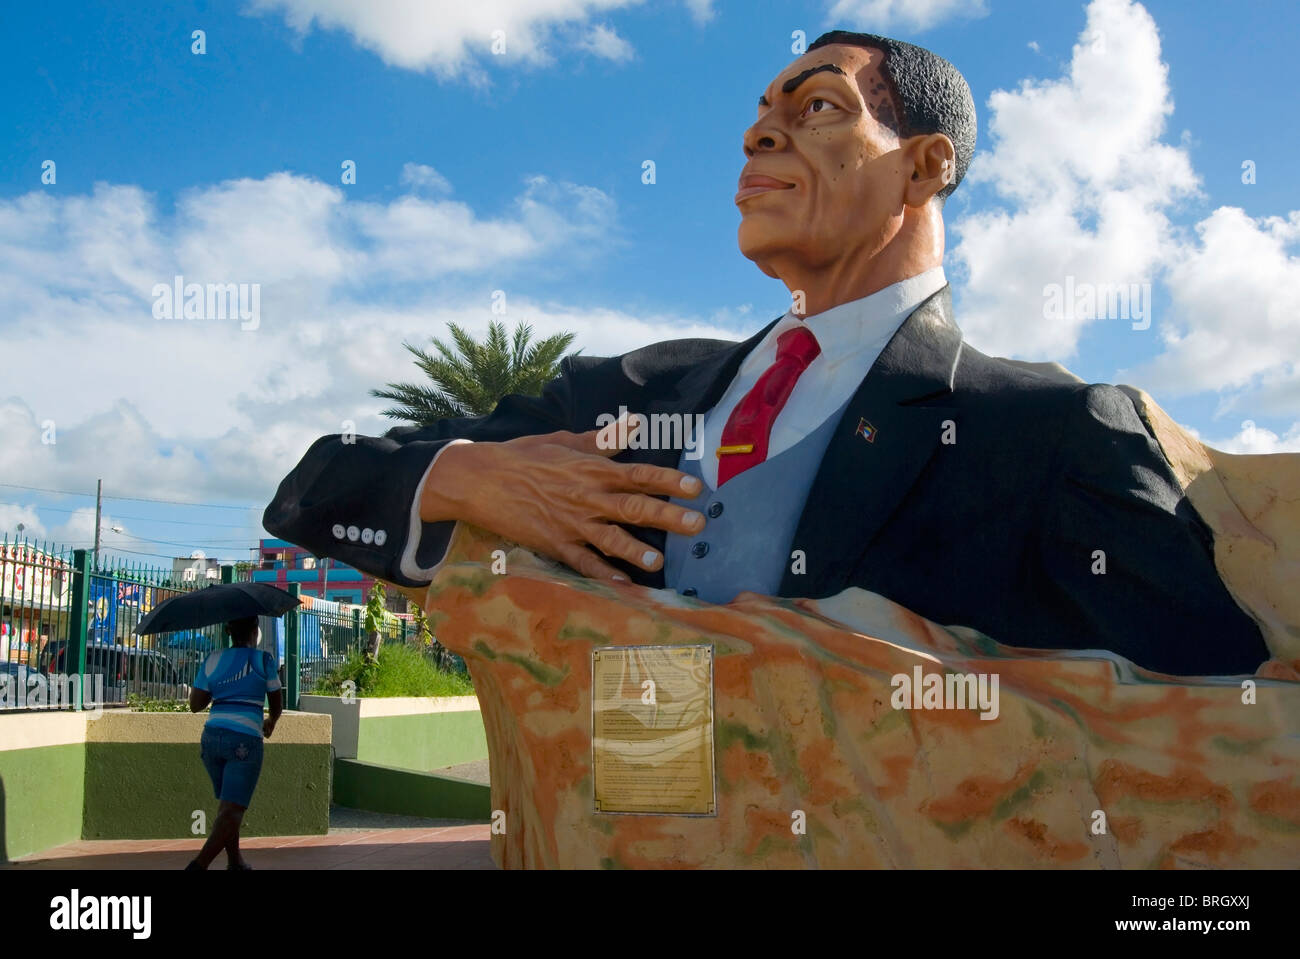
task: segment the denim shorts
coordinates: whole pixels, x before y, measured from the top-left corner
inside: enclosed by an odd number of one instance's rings
[[[260,775],[263,761],[263,740],[259,737],[218,727],[205,726],[201,738],[201,755],[203,763],[212,781],[215,794],[219,800],[228,801],[245,808],[249,806]]]

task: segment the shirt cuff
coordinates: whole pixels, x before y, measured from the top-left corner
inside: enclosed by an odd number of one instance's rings
[[[454,439],[445,444],[434,456],[416,488],[410,514],[410,523],[404,551],[401,557],[400,572],[409,579],[415,581],[431,581],[435,572],[445,557],[446,551],[444,546],[443,553],[433,565],[426,567],[421,566],[417,559],[422,532],[423,523],[420,516],[420,506],[423,490],[430,474],[443,452],[454,445],[473,442],[466,439]],[[446,541],[450,544],[450,536]]]

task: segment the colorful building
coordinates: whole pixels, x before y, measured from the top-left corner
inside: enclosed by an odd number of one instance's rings
[[[65,622],[70,605],[72,566],[64,559],[25,542],[9,543],[0,543],[0,660],[34,665],[40,650]]]
[[[332,559],[320,559],[307,550],[281,539],[261,539],[259,546],[259,562],[252,572],[252,581],[269,583],[284,589],[297,582],[302,594],[337,602],[356,604],[364,604],[376,579]]]

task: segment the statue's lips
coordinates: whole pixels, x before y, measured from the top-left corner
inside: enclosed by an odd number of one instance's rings
[[[746,198],[774,190],[794,189],[794,184],[779,180],[769,176],[758,174],[749,173],[741,176],[738,184],[739,188],[733,201],[738,204]]]

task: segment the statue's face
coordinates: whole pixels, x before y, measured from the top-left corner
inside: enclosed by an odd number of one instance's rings
[[[806,267],[829,268],[846,256],[864,253],[869,257],[882,248],[898,228],[903,205],[903,190],[912,169],[904,164],[898,136],[891,127],[895,120],[890,88],[881,70],[884,51],[838,44],[819,48],[798,58],[770,83],[758,105],[758,119],[744,134],[745,163],[736,202],[742,216],[738,236],[741,252],[769,275],[777,277],[780,264],[792,257]]]

